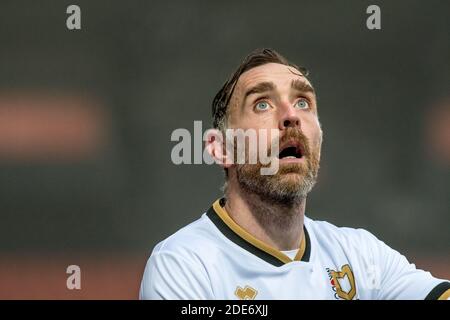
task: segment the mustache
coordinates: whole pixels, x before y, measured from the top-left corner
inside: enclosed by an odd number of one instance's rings
[[[302,156],[304,156],[308,157],[310,154],[310,147],[309,140],[300,129],[294,128],[287,128],[282,136],[276,138],[274,139],[279,139],[279,146],[280,150],[278,151],[281,151],[281,146],[282,146],[286,143],[293,140],[300,145],[301,150],[302,152]],[[271,146],[270,144],[269,149],[270,153],[268,154],[272,154]]]

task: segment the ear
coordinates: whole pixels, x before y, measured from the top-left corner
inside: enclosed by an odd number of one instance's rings
[[[224,168],[229,168],[232,166],[233,162],[230,156],[227,154],[225,146],[224,136],[220,130],[214,129],[209,129],[205,134],[205,148],[210,156],[214,159],[215,162]]]

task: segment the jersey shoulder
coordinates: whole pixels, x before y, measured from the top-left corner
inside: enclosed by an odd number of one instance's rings
[[[218,240],[218,236],[214,229],[215,227],[205,213],[200,218],[183,227],[157,244],[152,251],[152,255],[164,254],[168,254],[176,256],[180,256],[186,258],[200,257],[204,254],[210,254],[215,245],[214,245]]]
[[[353,253],[357,255],[361,255],[369,253],[377,253],[379,247],[386,245],[370,232],[363,228],[341,227],[325,221],[315,220],[305,217],[305,225],[307,229],[313,236],[315,240],[322,248],[340,248],[347,253]]]
[[[214,297],[211,285],[205,264],[205,258],[210,246],[210,240],[213,236],[213,231],[207,217],[203,214],[200,218],[184,227],[157,244],[154,248],[147,262],[141,284],[139,295],[140,299],[210,299]]]
[[[305,217],[305,225],[308,229],[312,229],[315,234],[326,239],[327,237],[331,239],[336,240],[336,238],[340,238],[347,241],[358,241],[362,240],[371,241],[380,241],[372,233],[367,230],[363,228],[344,227],[336,225],[326,221],[314,220],[308,217]]]

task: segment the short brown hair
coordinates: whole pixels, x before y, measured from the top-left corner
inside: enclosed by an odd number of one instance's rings
[[[269,63],[277,63],[293,67],[301,72],[305,77],[309,74],[306,68],[297,66],[298,65],[293,64],[275,50],[268,48],[263,48],[255,50],[246,56],[234,73],[230,77],[215,96],[212,103],[213,128],[224,129],[224,123],[226,118],[228,105],[239,77],[245,72],[253,68]]]

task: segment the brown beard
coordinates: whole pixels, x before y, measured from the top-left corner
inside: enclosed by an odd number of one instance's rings
[[[285,134],[280,140],[280,147],[287,140],[293,139],[301,144],[302,148],[302,157],[305,158],[303,163],[292,163],[280,165],[277,173],[273,175],[261,175],[260,169],[269,165],[262,165],[259,161],[255,164],[241,164],[236,165],[237,180],[242,189],[247,192],[255,194],[263,201],[270,204],[289,206],[300,203],[312,189],[316,182],[319,169],[320,153],[320,145],[312,149],[307,137],[298,129],[294,128],[288,128]],[[270,148],[267,154],[271,154]]]

